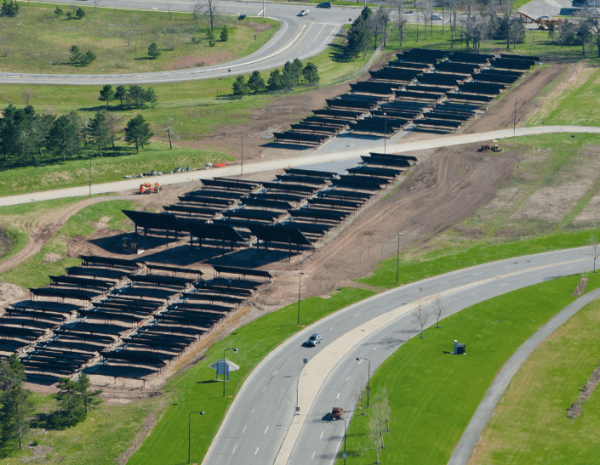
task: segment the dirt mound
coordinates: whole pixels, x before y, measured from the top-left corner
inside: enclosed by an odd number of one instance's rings
[[[245,25],[249,27],[259,34],[263,32],[272,28],[273,26],[270,24],[262,23],[264,24],[257,23],[253,21],[248,21]]]
[[[15,302],[28,298],[28,291],[14,284],[4,282],[0,282],[0,311],[2,315],[6,307]]]

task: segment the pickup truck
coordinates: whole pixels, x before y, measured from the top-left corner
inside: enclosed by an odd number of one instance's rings
[[[332,421],[340,420],[342,418],[343,412],[343,408],[339,407],[335,407],[332,409],[331,416]]]

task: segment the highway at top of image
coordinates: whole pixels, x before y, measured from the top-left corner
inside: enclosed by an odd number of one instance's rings
[[[0,83],[86,85],[163,83],[216,78],[239,74],[248,74],[256,70],[266,70],[282,66],[288,61],[292,61],[296,58],[303,60],[320,53],[331,43],[343,24],[355,19],[360,13],[360,8],[338,7],[327,9],[319,9],[314,5],[309,6],[309,15],[301,17],[296,15],[307,5],[266,3],[265,16],[278,20],[281,24],[280,28],[266,45],[257,51],[248,56],[229,62],[212,66],[148,73],[77,75],[43,74],[27,74],[15,72],[0,73]],[[191,13],[195,1],[135,0],[101,0],[99,6],[126,9],[167,10]],[[219,1],[215,3],[219,12],[229,15],[263,16],[263,2],[253,2]],[[82,5],[80,0],[45,0],[45,2],[61,4],[70,3]]]
[[[344,422],[332,422],[325,419],[333,406],[344,407],[346,421],[350,421],[356,405],[356,390],[367,382],[368,361],[357,362],[356,357],[369,359],[371,373],[403,343],[419,331],[411,311],[403,312],[403,307],[409,309],[421,297],[426,301],[441,293],[445,317],[477,303],[511,291],[557,277],[591,270],[593,265],[591,248],[578,248],[515,258],[464,269],[397,288],[353,305],[319,321],[291,338],[276,349],[254,370],[237,396],[203,463],[224,465],[269,464],[332,464],[340,447],[344,432]],[[358,340],[347,352],[334,354],[337,358],[330,371],[322,369],[322,364],[310,365],[315,356],[353,331],[360,331],[376,319],[385,319],[386,315],[392,315],[389,322],[366,337]],[[313,331],[323,334],[323,342],[315,348],[302,348],[301,344]],[[319,390],[315,398],[307,403],[302,391],[308,387]],[[303,420],[304,426],[297,433],[289,426]],[[299,397],[301,409],[299,417],[294,415]],[[448,349],[452,349],[453,336],[448,334]],[[304,358],[310,359],[304,371]],[[299,384],[299,376],[307,377]]]

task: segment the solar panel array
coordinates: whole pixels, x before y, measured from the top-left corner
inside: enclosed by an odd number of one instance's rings
[[[72,376],[82,371],[94,375],[142,379],[159,372],[186,351],[189,346],[211,330],[252,295],[262,282],[241,278],[247,276],[271,277],[268,272],[234,267],[215,267],[216,277],[204,280],[201,270],[158,264],[154,264],[95,256],[82,256],[83,265],[71,269],[65,276],[51,276],[51,284],[45,288],[31,289],[32,299],[12,304],[0,320],[0,352],[4,357],[13,352],[19,353],[27,374],[55,377]],[[226,279],[223,274],[234,276]]]
[[[517,55],[496,55],[421,49],[413,49],[397,55],[397,60],[389,62],[384,69],[370,72],[370,79],[350,84],[351,92],[327,100],[328,107],[314,111],[315,115],[293,125],[290,131],[274,134],[276,141],[281,143],[305,146],[319,145],[344,132],[376,136],[390,137],[411,126],[449,132],[454,131],[472,118],[486,110],[489,103],[536,63],[537,58]],[[465,105],[462,109],[454,111],[449,105]]]

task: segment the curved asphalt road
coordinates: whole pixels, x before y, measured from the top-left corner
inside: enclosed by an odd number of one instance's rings
[[[520,347],[506,363],[489,388],[451,456],[448,465],[466,465],[478,440],[496,407],[512,379],[525,361],[542,342],[559,328],[570,318],[585,306],[594,300],[600,298],[600,289],[596,289],[584,295],[564,308],[526,341]]]
[[[590,248],[579,248],[516,258],[469,268],[408,285],[381,294],[336,313],[316,323],[290,339],[273,352],[255,369],[239,393],[205,459],[203,464],[273,464],[294,417],[298,378],[304,365],[303,358],[310,358],[333,341],[355,328],[376,317],[419,299],[446,293],[442,300],[447,316],[474,304],[511,291],[557,277],[591,270],[593,264]],[[323,421],[332,406],[340,406],[349,412],[344,416],[349,420],[356,403],[354,395],[358,386],[365,383],[367,376],[367,362],[357,363],[356,357],[371,359],[371,373],[396,349],[419,330],[411,313],[398,318],[354,347],[331,372],[323,374],[324,383],[308,413],[308,417],[287,464],[332,464],[339,448],[344,431],[344,423]],[[323,333],[323,343],[315,349],[301,348],[302,342],[313,332]],[[448,347],[452,348],[452,337],[449,336]]]
[[[178,82],[222,77],[239,74],[248,74],[256,70],[266,70],[281,66],[297,58],[303,60],[315,55],[324,50],[345,23],[356,18],[360,13],[360,8],[338,7],[327,9],[319,9],[310,4],[309,15],[302,17],[296,16],[306,5],[266,3],[266,16],[279,21],[282,25],[271,40],[257,52],[234,61],[213,66],[151,73],[96,75],[25,74],[21,73],[0,73],[0,83],[21,84],[53,84],[76,85],[132,84]],[[164,10],[191,12],[195,0],[101,0],[98,6],[105,7],[129,9]],[[219,1],[216,4],[219,12],[231,15],[263,16],[263,2]],[[69,3],[93,7],[93,2],[83,3],[79,0],[44,0],[48,3],[64,4]]]

